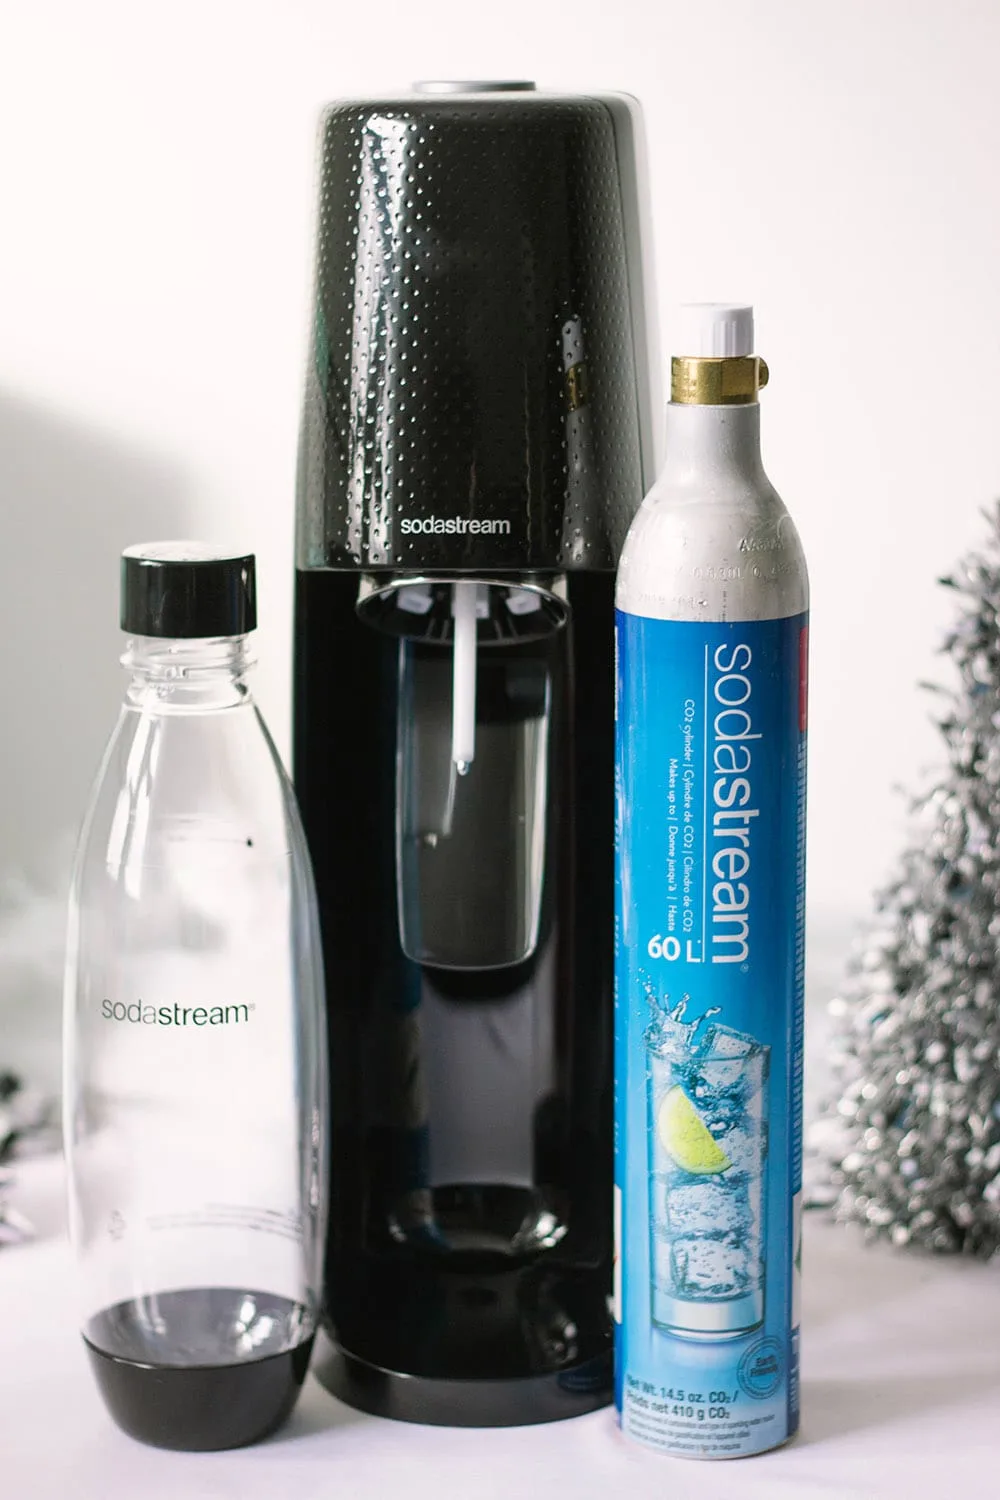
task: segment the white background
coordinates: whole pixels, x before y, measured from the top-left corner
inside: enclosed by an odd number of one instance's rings
[[[765,461],[803,531],[814,587],[810,858],[812,950],[831,974],[903,837],[903,802],[892,793],[937,754],[929,704],[914,684],[944,669],[932,656],[950,605],[934,581],[984,529],[978,511],[1000,494],[1000,6],[993,0],[717,0],[699,5],[672,0],[506,0],[493,6],[421,0],[177,0],[158,6],[128,0],[27,0],[4,8],[0,79],[0,1059],[55,1074],[62,914],[70,847],[118,697],[117,554],[126,543],[182,533],[246,543],[258,551],[261,601],[259,699],[287,754],[294,464],[309,295],[316,111],[343,94],[391,92],[419,77],[528,77],[564,90],[627,89],[645,104],[664,346],[672,303],[694,299],[752,298],[773,382],[764,397]]]

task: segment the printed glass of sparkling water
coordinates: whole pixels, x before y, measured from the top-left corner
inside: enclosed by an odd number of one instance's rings
[[[649,1060],[651,1289],[653,1322],[683,1337],[706,1340],[736,1336],[761,1324],[764,1314],[764,1270],[766,1251],[764,1224],[769,1050],[750,1037],[721,1025],[710,1025],[696,1044],[693,1040],[694,1027],[668,1024],[653,1027],[647,1037]]]

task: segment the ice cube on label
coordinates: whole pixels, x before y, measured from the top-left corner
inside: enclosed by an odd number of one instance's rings
[[[720,1139],[720,1144],[731,1161],[734,1173],[742,1173],[759,1176],[762,1172],[765,1153],[762,1128],[762,1122],[746,1116],[738,1126],[727,1131]]]
[[[756,1060],[766,1051],[754,1038],[724,1026],[711,1026],[707,1032],[697,1058],[707,1084],[721,1101],[727,1099],[732,1103],[745,1102],[757,1093],[763,1080],[764,1071]]]
[[[651,1268],[653,1285],[669,1291],[673,1286],[674,1280],[672,1257],[672,1243],[662,1225],[654,1225],[651,1243],[651,1252],[653,1263]]]
[[[747,1246],[731,1239],[699,1238],[687,1237],[673,1240],[670,1249],[671,1279],[676,1293],[683,1296],[704,1298],[736,1295],[746,1290],[751,1279],[751,1257]]]
[[[709,1026],[705,1035],[700,1054],[706,1058],[745,1058],[761,1051],[761,1046],[753,1037],[719,1024]]]
[[[691,1092],[699,1110],[714,1135],[718,1135],[735,1124],[744,1101],[745,1091],[745,1077],[739,1070],[732,1078],[718,1079],[714,1071],[711,1080],[699,1075],[694,1081]],[[721,1064],[722,1069],[742,1069],[742,1064]]]
[[[660,1015],[647,1027],[644,1037],[647,1048],[652,1056],[675,1062],[682,1062],[690,1057],[691,1035],[692,1028],[666,1015]]]
[[[666,1233],[666,1227],[668,1220],[668,1204],[671,1191],[670,1178],[661,1173],[650,1177],[650,1216],[654,1233]]]
[[[672,1237],[699,1235],[738,1235],[749,1230],[752,1224],[746,1180],[732,1181],[719,1179],[675,1186],[666,1195],[665,1212],[662,1219]]]

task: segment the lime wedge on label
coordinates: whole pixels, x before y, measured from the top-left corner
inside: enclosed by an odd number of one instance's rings
[[[712,1135],[682,1087],[675,1085],[664,1096],[657,1115],[657,1130],[661,1144],[681,1169],[692,1174],[717,1174],[728,1170],[731,1162]]]

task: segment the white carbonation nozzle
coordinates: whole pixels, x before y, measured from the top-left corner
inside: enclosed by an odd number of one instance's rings
[[[457,581],[453,587],[452,610],[454,631],[453,648],[453,695],[452,760],[459,775],[467,775],[475,756],[477,645],[477,605],[478,587],[475,581]]]
[[[673,353],[683,358],[709,358],[751,356],[754,351],[754,319],[752,306],[748,304],[706,303],[693,303],[679,306],[672,348]]]

